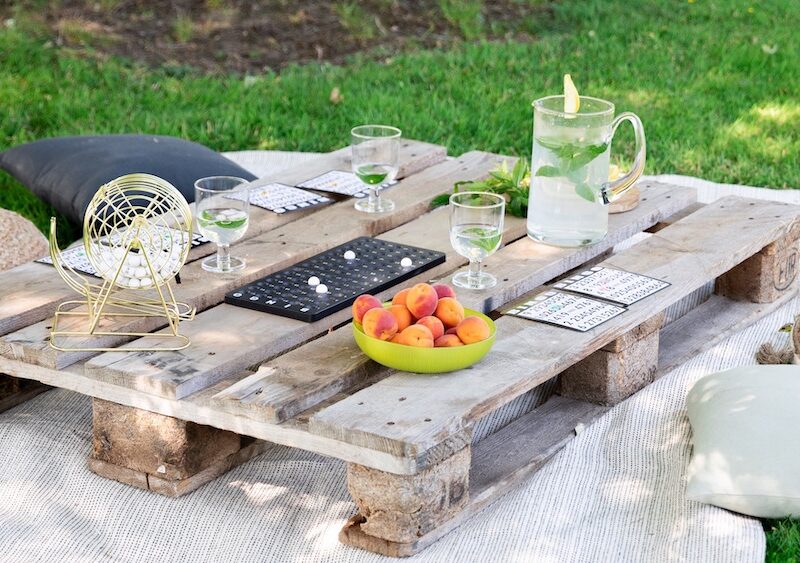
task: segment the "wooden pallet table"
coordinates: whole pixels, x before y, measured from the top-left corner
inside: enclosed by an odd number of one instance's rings
[[[177,297],[198,306],[199,315],[181,328],[193,341],[181,352],[137,352],[129,349],[157,341],[107,338],[113,353],[60,353],[47,346],[49,314],[68,295],[45,265],[30,264],[0,276],[14,292],[0,303],[0,372],[79,392],[94,398],[93,447],[89,468],[104,476],[173,497],[188,492],[275,444],[305,449],[347,462],[347,485],[358,509],[339,535],[342,542],[388,555],[407,556],[422,550],[496,499],[541,466],[574,436],[575,429],[650,383],[659,374],[772,311],[794,296],[800,228],[800,207],[731,197],[698,207],[693,189],[640,181],[641,203],[634,210],[611,216],[608,238],[582,249],[560,249],[537,244],[526,237],[524,220],[508,217],[503,247],[486,262],[500,282],[490,290],[458,293],[464,305],[493,314],[542,290],[575,268],[595,263],[663,279],[672,285],[589,332],[581,333],[498,314],[496,345],[487,357],[471,368],[453,374],[423,375],[394,372],[366,359],[354,344],[346,310],[311,324],[221,304],[226,291],[353,238],[368,235],[445,251],[447,262],[406,283],[443,278],[466,263],[449,246],[447,209],[429,210],[429,198],[451,188],[455,181],[483,177],[506,157],[475,151],[447,161],[441,148],[409,141],[405,157],[409,172],[392,193],[396,211],[379,217],[357,214],[348,200],[285,219],[263,215],[260,226],[237,249],[248,258],[248,268],[240,275],[215,277],[201,271],[196,258],[184,268]],[[537,387],[557,378],[559,393],[524,413],[517,408]],[[679,319],[664,314],[713,282],[717,291]],[[325,156],[313,170],[285,172],[283,178],[305,177],[341,165],[342,151]],[[106,326],[149,331],[162,330],[150,320],[110,319]],[[517,414],[510,423],[499,422],[479,433],[475,430],[501,408]],[[613,246],[645,230],[653,234],[626,250],[613,254]]]

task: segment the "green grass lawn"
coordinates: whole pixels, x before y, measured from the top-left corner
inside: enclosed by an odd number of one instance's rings
[[[342,66],[313,64],[255,77],[201,75],[181,66],[151,70],[133,62],[80,55],[50,46],[20,25],[0,27],[0,148],[55,135],[137,132],[174,135],[198,141],[218,150],[263,149],[326,151],[346,144],[351,125],[367,122],[386,122],[401,126],[406,136],[445,144],[454,155],[472,148],[527,156],[531,146],[531,100],[560,91],[562,73],[571,72],[581,93],[611,99],[619,109],[637,112],[644,121],[648,139],[648,173],[682,173],[717,181],[785,188],[800,187],[800,44],[797,40],[800,1],[776,0],[766,3],[718,0],[659,1],[597,0],[555,3],[552,14],[530,24],[539,37],[531,43],[475,41],[442,51],[413,52],[389,57],[361,56]],[[20,211],[44,229],[51,212],[7,175],[0,175],[0,206]],[[769,533],[769,560],[800,561],[800,526],[786,522]],[[631,154],[631,133],[624,130],[614,148],[619,154]],[[329,98],[332,88],[339,87],[344,100],[334,105]]]

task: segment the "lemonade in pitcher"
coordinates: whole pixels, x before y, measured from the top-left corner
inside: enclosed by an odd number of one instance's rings
[[[565,78],[565,95],[542,98],[534,102],[534,127],[527,232],[535,240],[553,245],[571,247],[592,244],[604,238],[608,230],[608,204],[623,194],[640,176],[644,166],[645,146],[643,130],[640,120],[634,114],[624,113],[614,119],[614,105],[604,100],[588,97],[579,97],[567,74]],[[617,126],[626,119],[632,122],[636,134],[637,154],[632,171],[621,179],[609,182],[610,143]]]

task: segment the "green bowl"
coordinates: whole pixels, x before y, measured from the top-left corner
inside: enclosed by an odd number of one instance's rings
[[[496,330],[495,324],[488,316],[473,310],[465,309],[465,316],[478,316],[485,320],[490,328],[490,337],[480,342],[453,347],[430,348],[414,347],[381,340],[367,336],[360,324],[352,322],[353,332],[355,340],[360,349],[371,359],[384,366],[407,372],[432,374],[450,372],[466,368],[481,360],[489,351],[495,342]],[[383,304],[388,308],[389,304]]]

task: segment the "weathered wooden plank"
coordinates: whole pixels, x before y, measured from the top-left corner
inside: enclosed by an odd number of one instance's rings
[[[381,368],[367,359],[353,344],[350,327],[345,327],[268,363],[260,374],[252,377],[247,389],[219,398],[234,409],[237,401],[242,413],[259,420],[274,422],[285,420],[365,378],[378,372]],[[518,245],[526,249],[543,247],[525,237],[498,251],[494,263],[504,268],[508,275],[497,289],[499,298],[490,290],[483,292],[458,292],[462,301],[478,308],[485,307],[487,302],[497,303],[518,282],[529,286],[534,280],[539,284],[546,282],[555,274],[563,273],[573,264],[602,251],[604,246],[612,246],[630,235],[674,213],[676,206],[689,204],[694,198],[694,191],[658,184],[649,184],[643,187],[646,201],[638,209],[612,218],[607,241],[590,249],[562,249],[544,256],[536,252],[533,260],[525,253],[514,250]],[[447,238],[447,216],[436,216],[441,210],[430,214],[432,225],[427,229],[417,229],[414,221],[383,235],[401,242],[407,242],[406,236],[422,236],[421,244],[442,244],[441,249],[452,253]],[[507,263],[518,258],[524,266],[512,267]],[[321,367],[313,370],[306,369],[309,361]],[[389,370],[382,370],[382,375],[387,375]],[[448,265],[452,258],[448,254]]]
[[[561,248],[538,243],[527,237],[488,258],[485,262],[486,269],[498,278],[498,285],[486,290],[469,292],[462,300],[465,306],[488,313],[499,308],[569,270],[580,266],[610,249],[615,245],[694,204],[696,200],[696,193],[694,189],[650,181],[638,183],[643,198],[638,207],[625,213],[609,215],[609,233],[605,239],[593,245],[580,248]]]
[[[58,303],[75,298],[74,294],[53,271],[51,266],[31,262],[0,274],[0,285],[4,288],[3,297],[0,301],[0,336],[44,319],[53,314]],[[301,166],[281,170],[253,182],[254,187],[274,182],[280,182],[293,185],[333,169],[350,170],[350,146],[338,150],[308,161]],[[398,159],[400,164],[398,178],[404,178],[444,160],[446,156],[446,148],[419,141],[405,140],[401,143]],[[254,206],[245,239],[252,238],[321,210],[317,208],[279,215]],[[191,249],[189,257],[190,262],[216,251],[213,243]]]
[[[478,177],[486,174],[505,158],[497,155],[476,151],[431,167],[406,179],[398,185],[392,195],[397,208],[390,214],[365,214],[355,211],[350,200],[322,209],[306,220],[293,222],[236,245],[236,253],[246,258],[247,267],[234,275],[213,275],[203,270],[199,261],[188,264],[181,270],[182,284],[175,288],[177,298],[194,306],[200,311],[220,303],[227,291],[302,260],[329,248],[364,235],[376,235],[399,226],[425,213],[428,209],[431,196],[450,187],[456,181]],[[0,338],[0,354],[49,367],[64,367],[77,361],[97,354],[89,351],[61,352],[48,346],[49,322],[43,321]],[[106,319],[100,324],[103,329],[110,332],[150,332],[164,325],[160,318],[146,318]],[[134,338],[116,335],[91,338],[91,347],[115,347]],[[81,337],[70,337],[63,340],[71,347],[85,347],[88,339]],[[79,324],[87,321],[78,318],[70,322]]]
[[[791,301],[797,294],[797,286],[794,290],[783,294],[778,300],[770,303],[754,303],[734,300],[714,294],[705,302],[661,330],[657,377],[666,373],[698,354],[711,348],[725,339],[742,330]]]
[[[512,317],[502,317],[497,322],[497,342],[492,352],[477,366],[457,373],[433,376],[395,374],[319,412],[310,419],[309,430],[320,435],[394,454],[415,457],[481,417],[551,377],[654,316],[693,291],[737,265],[786,233],[800,217],[800,207],[772,202],[756,202],[743,198],[729,197],[717,201],[604,262],[605,266],[641,273],[671,282],[671,286],[631,306],[627,312],[586,333],[580,333]]]
[[[469,500],[462,510],[433,530],[411,542],[403,543],[390,541],[367,534],[362,527],[365,520],[360,514],[351,518],[340,533],[339,540],[346,544],[394,557],[407,557],[419,552],[462,524],[508,492],[530,475],[539,469],[574,437],[576,426],[588,424],[605,412],[606,408],[591,404],[555,396],[543,405],[525,415],[473,446],[469,482]]]
[[[128,406],[222,429],[274,443],[307,450],[348,462],[355,463],[398,474],[413,474],[418,472],[416,460],[399,457],[310,434],[305,424],[291,421],[279,425],[255,421],[238,413],[230,413],[211,402],[214,395],[236,383],[238,379],[223,380],[215,386],[182,400],[161,397],[89,378],[84,375],[84,365],[80,363],[58,370],[30,364],[0,356],[0,371],[16,377],[39,382]]]
[[[157,347],[162,344],[157,337],[142,338],[120,347],[119,352],[103,353],[86,363],[87,374],[102,380],[169,397],[182,398],[211,385],[225,377],[235,375],[244,369],[292,348],[348,320],[351,312],[346,309],[316,322],[309,323],[223,304],[197,315],[195,320],[184,325],[182,332],[192,340],[192,346],[179,352],[129,352],[129,347]],[[381,238],[442,251],[448,255],[445,264],[422,274],[420,280],[464,264],[465,260],[452,249],[449,239],[448,209],[439,209],[384,234]],[[286,385],[303,386],[303,375],[316,379],[326,368],[324,363],[314,370],[307,370],[307,356],[301,353],[302,372],[288,371],[282,366],[269,377],[270,382],[281,387]],[[525,234],[525,220],[511,217],[506,223],[504,235],[509,238],[519,238]],[[260,394],[259,400],[273,396],[267,392]]]

